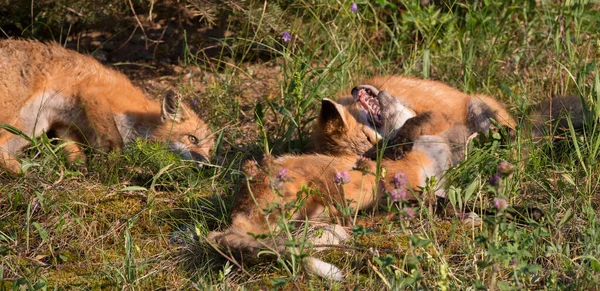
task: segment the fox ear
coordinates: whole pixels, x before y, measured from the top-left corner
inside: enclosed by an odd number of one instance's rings
[[[325,97],[322,101],[322,105],[318,121],[320,127],[327,132],[332,131],[343,129],[347,128],[344,111],[345,111],[344,107],[336,102],[331,100]]]
[[[163,121],[167,120],[171,120],[177,122],[181,122],[187,118],[187,113],[183,107],[182,107],[180,95],[169,89],[165,94],[162,103],[161,116]]]

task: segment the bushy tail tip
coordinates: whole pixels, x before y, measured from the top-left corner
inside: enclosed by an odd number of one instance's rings
[[[345,280],[345,275],[343,271],[337,267],[332,264],[325,262],[313,257],[307,257],[303,259],[303,265],[307,273],[311,275],[316,275],[322,278],[328,279],[329,280],[341,282]]]

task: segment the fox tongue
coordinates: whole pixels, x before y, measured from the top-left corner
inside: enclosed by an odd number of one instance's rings
[[[381,118],[379,102],[376,97],[371,94],[364,89],[361,89],[358,93],[358,100],[363,108],[366,110],[369,115],[372,122],[378,127],[382,125]]]

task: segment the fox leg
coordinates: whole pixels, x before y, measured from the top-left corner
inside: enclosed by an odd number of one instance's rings
[[[4,168],[7,172],[13,174],[17,174],[21,173],[21,164],[16,158],[14,155],[4,151],[3,150],[0,154],[1,154],[0,159],[0,167]]]
[[[65,152],[67,163],[71,166],[81,171],[86,171],[86,165],[87,159],[85,154],[82,149],[80,144],[84,143],[80,135],[78,135],[76,129],[65,126],[57,126],[52,129],[58,138],[66,142],[67,143],[62,146],[62,150]]]
[[[89,100],[84,104],[85,112],[92,129],[95,133],[95,137],[94,140],[88,140],[92,143],[101,150],[107,152],[115,149],[122,148],[124,143],[116,124],[112,110],[108,102],[100,98]]]
[[[419,138],[422,135],[429,135],[439,130],[445,130],[445,125],[447,122],[447,118],[441,114],[430,111],[427,111],[407,120],[404,125],[395,131],[387,142],[387,146],[384,151],[383,156],[388,159],[397,160],[401,159],[405,154],[411,151],[415,140]],[[381,140],[378,145],[379,146],[373,148],[366,153],[366,156],[372,159],[376,159],[377,155],[376,149],[382,149],[385,141]]]
[[[502,126],[508,128],[510,134],[513,135],[516,127],[516,122],[500,102],[488,96],[482,95],[474,95],[467,105],[467,110],[468,118],[467,116],[468,125],[471,131],[487,134],[492,125],[490,119],[493,118]]]
[[[15,153],[27,146],[29,142],[20,136],[8,134],[4,134],[5,138],[4,139],[0,133],[0,168],[4,168],[7,172],[16,175],[22,173],[21,167],[21,163],[16,159]]]

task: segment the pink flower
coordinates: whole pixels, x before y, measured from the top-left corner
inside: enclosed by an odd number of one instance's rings
[[[352,3],[350,8],[350,12],[352,13],[356,13],[358,12],[358,8],[356,3]]]
[[[505,161],[503,161],[499,163],[497,167],[497,173],[501,175],[502,177],[506,177],[510,176],[513,172],[514,170],[514,166],[511,164]]]
[[[501,178],[498,174],[494,175],[488,180],[489,184],[494,185],[492,186],[497,186],[500,182]]]
[[[334,182],[339,185],[341,185],[346,184],[350,182],[350,176],[348,172],[344,171],[340,172],[337,172],[334,178]]]
[[[390,191],[390,196],[394,202],[395,201],[406,200],[407,194],[407,192],[403,189],[394,189]]]
[[[286,180],[288,176],[288,172],[289,172],[287,168],[283,168],[279,170],[275,178],[275,179],[280,181],[284,181]]]
[[[396,189],[402,189],[406,188],[408,180],[408,178],[406,174],[402,172],[399,172],[394,175],[394,184]]]
[[[270,184],[271,188],[275,190],[283,190],[284,188],[284,182],[280,180],[272,180]]]
[[[493,203],[494,207],[499,210],[503,210],[507,208],[508,207],[508,203],[506,199],[502,198],[496,198]]]
[[[402,209],[403,215],[410,220],[414,218],[415,216],[415,212],[413,208],[407,207]]]

